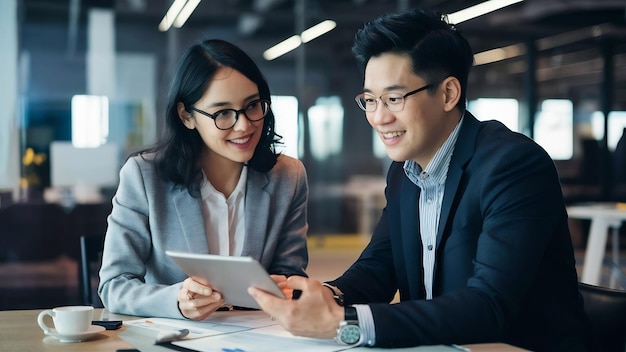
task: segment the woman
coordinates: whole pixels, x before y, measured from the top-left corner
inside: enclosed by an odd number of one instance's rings
[[[120,183],[113,201],[113,209],[108,221],[98,292],[106,308],[115,313],[203,320],[225,303],[220,293],[188,277],[165,254],[166,250],[254,257],[264,266],[288,297],[292,293],[282,283],[291,275],[306,276],[305,271],[308,261],[306,242],[307,223],[306,210],[308,187],[305,169],[300,161],[277,153],[274,148],[281,138],[275,132],[269,87],[264,77],[250,57],[237,47],[223,40],[206,40],[187,49],[179,63],[169,94],[163,138],[153,147],[142,151],[129,158],[120,171]]]

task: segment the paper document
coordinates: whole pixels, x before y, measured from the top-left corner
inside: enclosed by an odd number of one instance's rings
[[[205,352],[273,352],[278,351],[319,352],[327,352],[355,350],[355,348],[348,346],[340,345],[332,339],[318,339],[293,336],[263,311],[235,311],[214,312],[209,318],[202,321],[194,321],[178,319],[150,318],[123,321],[127,329],[120,337],[132,344],[153,344],[155,335],[163,332],[187,329],[191,332],[183,339],[171,344],[191,350]],[[447,346],[424,346],[408,349],[401,349],[393,351],[430,351],[434,352],[459,351],[453,347]],[[380,349],[362,348],[356,350],[376,351]]]
[[[172,343],[178,346],[198,351],[207,352],[222,352],[226,351],[247,352],[273,352],[278,351],[319,352],[329,352],[346,350],[348,346],[344,346],[338,345],[336,341],[325,339],[318,339],[295,337],[277,325],[273,326],[238,332],[233,334],[227,334],[190,340],[179,341]]]
[[[184,339],[194,339],[202,337],[218,335],[251,329],[250,327],[233,325],[229,324],[213,323],[206,321],[194,321],[177,319],[157,318],[147,318],[134,320],[124,321],[125,326],[135,332],[146,335],[147,334],[155,336],[159,334],[182,329],[188,329],[189,333]]]

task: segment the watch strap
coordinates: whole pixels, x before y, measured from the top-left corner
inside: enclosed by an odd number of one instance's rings
[[[345,306],[344,309],[344,321],[358,321],[358,316],[356,308],[353,306]]]

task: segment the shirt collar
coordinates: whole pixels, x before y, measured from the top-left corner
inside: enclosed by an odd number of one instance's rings
[[[433,180],[441,184],[445,181],[449,164],[454,148],[463,120],[464,113],[461,118],[442,146],[438,149],[433,158],[425,168],[424,168],[413,160],[408,160],[404,162],[404,167],[405,173],[410,180],[416,184],[418,184],[427,179]]]
[[[235,188],[232,193],[229,197],[227,201],[233,200],[237,200],[241,195],[245,194],[248,170],[246,165],[244,165],[241,172],[239,180]],[[207,197],[219,195],[223,197],[222,193],[217,191],[213,186],[208,180],[203,171],[203,181],[201,189],[201,196],[204,201]]]

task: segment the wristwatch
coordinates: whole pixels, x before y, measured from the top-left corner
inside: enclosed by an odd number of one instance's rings
[[[361,340],[361,331],[358,320],[357,312],[355,307],[351,306],[345,306],[344,321],[342,321],[337,329],[337,334],[336,339],[340,344],[347,345],[353,345],[357,343]]]
[[[344,295],[342,291],[338,288],[327,283],[323,283],[321,284],[329,289],[330,289],[333,294],[333,297],[335,301],[339,306],[343,306],[344,304]]]

